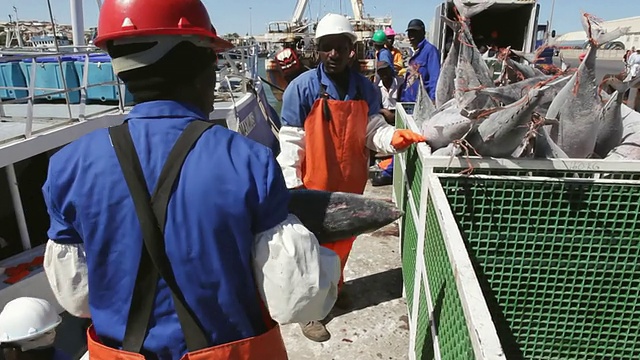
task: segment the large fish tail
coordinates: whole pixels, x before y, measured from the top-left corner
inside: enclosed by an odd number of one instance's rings
[[[582,15],[582,24],[590,43],[598,47],[606,43],[614,40],[628,33],[631,27],[619,27],[611,31],[607,31],[603,26],[601,20],[590,14],[583,12]]]
[[[491,0],[471,6],[465,4],[460,0],[454,0],[454,4],[460,16],[463,20],[467,20],[476,15],[484,11],[493,5],[496,1]]]

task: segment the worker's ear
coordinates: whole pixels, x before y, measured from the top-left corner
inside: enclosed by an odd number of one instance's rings
[[[349,55],[349,59],[353,59],[354,58],[356,54],[355,50],[351,50],[351,51]]]

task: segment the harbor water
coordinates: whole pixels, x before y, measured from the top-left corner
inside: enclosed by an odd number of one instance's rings
[[[281,103],[276,100],[271,90],[270,86],[263,82],[263,87],[264,85],[265,92],[267,99],[271,106],[273,106],[276,111],[280,114],[281,108]],[[267,79],[266,72],[265,64],[266,58],[258,58],[259,74],[261,78]]]

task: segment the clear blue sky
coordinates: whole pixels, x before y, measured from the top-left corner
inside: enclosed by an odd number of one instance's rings
[[[220,33],[236,32],[244,35],[250,31],[250,22],[254,34],[265,33],[266,23],[270,21],[291,19],[296,0],[203,0],[208,8],[213,22]],[[581,29],[578,11],[585,10],[603,19],[609,20],[640,15],[640,7],[637,0],[556,0],[553,28],[560,34]],[[364,0],[365,12],[375,15],[392,15],[395,29],[402,30],[409,20],[415,17],[423,19],[428,26],[434,14],[435,8],[439,1],[435,0]],[[20,19],[49,20],[46,0],[0,0],[0,18],[8,19],[7,14],[13,13],[12,6],[17,5]],[[350,0],[310,0],[312,11],[311,17],[315,18],[319,13],[339,12],[341,3],[343,13],[352,14]],[[59,23],[70,23],[69,0],[51,0],[54,16]],[[98,11],[96,0],[84,0],[85,26],[96,26]],[[548,20],[551,10],[551,0],[540,0],[541,7],[540,22]],[[252,8],[250,21],[249,10],[250,6]]]

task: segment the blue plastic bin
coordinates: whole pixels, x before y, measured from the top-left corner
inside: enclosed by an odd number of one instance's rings
[[[35,92],[36,96],[45,94],[63,89],[64,85],[62,77],[60,73],[60,66],[56,57],[45,57],[36,59],[37,63],[35,80],[36,78],[35,88],[46,88],[51,90],[38,90]],[[74,63],[76,58],[72,56],[63,56],[61,59],[63,72],[66,82],[67,88],[78,88],[80,85],[79,78]],[[31,68],[33,65],[32,59],[26,59],[21,63],[27,83],[30,83]],[[80,90],[69,92],[69,103],[76,104],[80,102]],[[46,95],[46,100],[64,100],[66,94],[62,93]],[[45,98],[40,98],[37,100],[44,100]]]
[[[19,62],[19,61],[8,62],[0,63],[0,86],[7,87],[27,87],[27,83]],[[0,98],[3,100],[10,100],[20,98],[28,97],[28,90],[0,89]]]
[[[113,71],[110,57],[105,54],[91,54],[89,57],[88,86],[101,83],[116,81],[116,76]],[[87,101],[92,102],[98,102],[119,101],[119,87],[116,85],[106,85],[102,86],[96,86],[88,87],[87,92]],[[76,57],[75,62],[76,71],[81,83],[83,80],[84,72],[85,56],[81,55]],[[125,104],[129,104],[133,102],[133,98],[128,89],[125,93]]]

